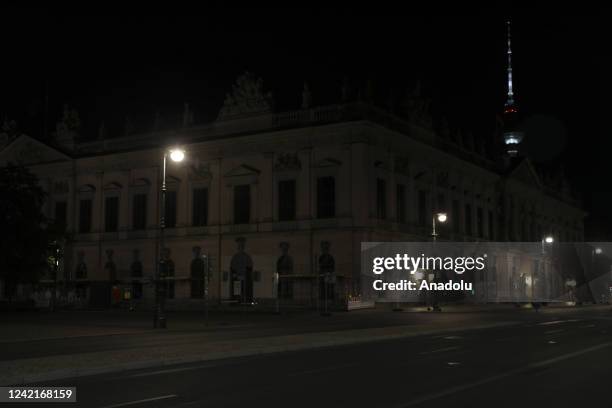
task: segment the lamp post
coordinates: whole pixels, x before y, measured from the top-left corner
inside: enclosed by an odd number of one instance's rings
[[[545,262],[546,249],[546,245],[552,245],[554,242],[554,238],[552,235],[548,235],[543,237],[541,241],[543,259],[542,257],[542,264],[546,263]],[[531,287],[532,299],[533,302],[534,293],[535,279],[535,278],[532,271]],[[537,307],[536,310],[537,312]]]
[[[447,220],[447,214],[444,212],[438,212],[433,215],[432,220],[432,235],[431,233],[433,243],[435,244],[437,240],[438,234],[436,230],[436,226],[437,222],[441,223],[445,223]],[[438,295],[434,294],[434,301],[432,307],[433,311],[442,311],[438,304],[437,300],[437,296]],[[433,274],[433,281],[435,281],[436,274],[434,269]],[[429,290],[427,293],[429,294]]]
[[[554,238],[552,235],[548,235],[543,237],[541,241],[542,255],[543,255],[542,259],[542,263],[544,264],[546,259],[546,245],[552,245],[554,242]],[[532,299],[533,297],[533,291],[534,279],[532,279]],[[553,266],[552,253],[551,254],[551,267]]]
[[[595,268],[595,256],[600,255],[604,252],[603,251],[601,247],[596,247],[591,249],[591,276],[597,276]],[[601,296],[601,302],[605,304],[605,296],[603,293]],[[596,302],[596,299],[593,300]]]
[[[158,272],[155,281],[155,297],[156,301],[154,323],[154,328],[166,328],[166,320],[164,306],[166,292],[164,287],[166,275],[165,245],[164,238],[165,223],[166,179],[166,170],[168,156],[174,162],[180,162],[184,160],[185,156],[185,152],[182,148],[164,149],[162,168],[162,174],[161,197],[160,209],[159,258]],[[164,284],[162,286],[162,279]]]
[[[436,231],[436,221],[437,221],[441,223],[445,223],[447,220],[447,214],[443,212],[441,212],[433,215],[432,220],[432,238],[434,243],[439,235]]]

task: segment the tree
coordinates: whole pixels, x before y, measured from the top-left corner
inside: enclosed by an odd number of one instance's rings
[[[53,228],[49,228],[49,222],[41,210],[47,193],[39,186],[38,178],[26,168],[22,166],[9,165],[0,169],[0,212],[2,216],[0,222],[0,229],[2,236],[0,240],[0,278],[5,282],[7,295],[11,300],[19,283],[36,283],[48,267],[47,260],[48,243],[54,239]]]

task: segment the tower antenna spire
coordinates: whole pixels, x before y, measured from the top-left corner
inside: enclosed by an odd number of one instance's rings
[[[505,106],[506,111],[515,111],[516,109],[514,105],[513,80],[512,71],[512,59],[511,36],[511,21],[509,19],[506,23],[507,27],[507,97],[506,101]]]
[[[515,104],[513,89],[512,64],[511,31],[511,24],[510,20],[506,20],[507,30],[507,96],[504,108],[504,116],[503,114],[504,128],[503,137],[507,155],[511,157],[516,157],[519,152],[519,146],[524,138],[524,134],[520,129],[518,125],[518,110]]]

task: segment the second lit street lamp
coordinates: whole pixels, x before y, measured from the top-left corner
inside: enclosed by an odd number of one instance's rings
[[[432,219],[432,233],[433,241],[436,241],[436,239],[438,235],[436,231],[436,221],[437,221],[441,223],[445,223],[447,220],[447,214],[443,212],[441,212],[434,215]]]
[[[447,220],[447,214],[444,212],[439,212],[434,214],[432,218],[432,239],[434,246],[437,239],[438,234],[436,230],[436,226],[437,222],[441,223],[445,223]],[[432,307],[434,311],[442,311],[438,304],[437,295],[435,295]],[[430,281],[436,281],[436,274],[435,269],[429,276],[431,277]],[[429,299],[429,291],[427,291],[427,296]]]

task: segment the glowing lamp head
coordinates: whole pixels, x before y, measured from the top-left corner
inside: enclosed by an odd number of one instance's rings
[[[602,248],[599,247],[595,248],[595,254],[599,254],[598,255],[602,253],[602,251],[603,253]]]
[[[437,216],[437,220],[442,223],[446,222],[447,220],[447,214],[445,213],[438,213]]]
[[[554,238],[551,236],[546,236],[544,239],[545,242],[549,244],[550,244],[554,242]]]
[[[182,149],[173,149],[171,150],[170,151],[170,159],[175,162],[180,162],[184,160],[185,156],[185,151]]]

